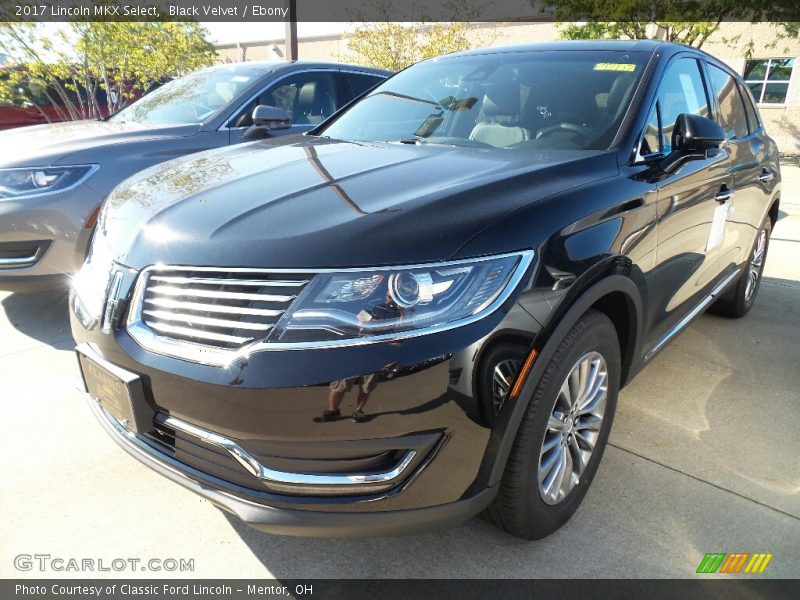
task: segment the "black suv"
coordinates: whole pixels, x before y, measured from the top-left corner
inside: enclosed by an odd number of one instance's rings
[[[180,159],[146,170],[115,189],[103,208],[88,260],[74,282],[70,307],[79,360],[92,407],[103,425],[129,454],[263,531],[300,535],[379,535],[420,530],[465,519],[481,511],[510,533],[530,540],[553,532],[575,513],[596,473],[612,424],[619,389],[706,307],[737,318],[749,311],[757,293],[780,196],[778,149],[765,132],[748,89],[731,69],[706,53],[670,43],[644,42],[567,42],[467,52],[428,60],[399,73],[303,136],[259,141]],[[265,130],[290,118],[275,107],[260,106],[256,120]]]

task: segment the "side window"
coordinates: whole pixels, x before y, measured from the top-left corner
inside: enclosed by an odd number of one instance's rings
[[[716,97],[719,110],[718,121],[725,131],[727,138],[733,140],[748,136],[748,129],[744,103],[734,77],[713,65],[707,64],[708,71],[713,92]]]
[[[346,73],[346,75],[349,79],[352,91],[352,97],[355,98],[360,96],[385,80],[385,78],[378,76],[359,73]]]
[[[664,77],[658,99],[661,115],[661,141],[662,151],[666,154],[672,151],[672,133],[676,119],[680,114],[687,113],[708,117],[709,113],[708,103],[702,78],[697,60],[688,58],[681,58],[672,63]]]
[[[229,122],[229,127],[248,127],[252,125],[252,111],[258,105],[269,105],[284,109],[292,116],[293,124],[308,125],[316,125],[335,112],[339,105],[334,73],[329,71],[305,72],[290,75],[269,86],[243,108]]]
[[[750,95],[747,90],[743,85],[739,84],[738,86],[744,102],[749,128],[749,133],[753,133],[760,125],[759,117]]]

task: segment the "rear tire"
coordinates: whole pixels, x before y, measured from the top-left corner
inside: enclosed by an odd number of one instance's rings
[[[566,335],[548,364],[532,395],[513,445],[496,499],[485,513],[486,519],[515,536],[530,540],[544,537],[560,528],[577,510],[593,479],[607,442],[616,406],[621,368],[620,352],[616,329],[606,315],[591,309],[582,316]]]
[[[709,309],[713,313],[733,318],[741,318],[749,312],[753,305],[759,289],[767,256],[771,231],[771,218],[767,216],[759,229],[757,236],[743,272],[733,287],[716,301]]]

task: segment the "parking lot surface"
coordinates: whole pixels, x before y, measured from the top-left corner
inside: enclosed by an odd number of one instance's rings
[[[117,447],[95,421],[76,386],[78,374],[68,326],[66,299],[58,294],[25,295],[0,293],[0,450],[4,459],[0,484],[0,577],[162,576],[316,578],[407,577],[458,578],[569,577],[692,577],[705,552],[770,552],[774,555],[763,577],[800,578],[800,194],[800,167],[785,167],[781,217],[773,233],[763,284],[753,311],[741,321],[704,314],[651,363],[621,394],[610,443],[595,481],[578,512],[564,528],[543,541],[528,543],[509,537],[478,518],[443,532],[407,537],[347,540],[286,538],[259,533],[142,466]],[[148,571],[98,572],[17,571],[13,557],[37,552],[67,559],[194,559],[194,571],[158,573]]]

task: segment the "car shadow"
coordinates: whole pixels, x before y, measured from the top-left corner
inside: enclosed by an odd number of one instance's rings
[[[11,326],[23,335],[58,349],[71,349],[74,345],[69,323],[68,310],[68,296],[63,290],[43,293],[31,294],[14,293],[3,298],[0,303]]]
[[[252,528],[233,515],[222,512],[230,526],[274,577],[278,579],[306,578],[310,579],[385,578],[402,577],[411,573],[418,577],[447,577],[447,573],[464,573],[466,564],[473,577],[492,577],[489,561],[482,568],[480,556],[487,552],[500,552],[501,547],[505,553],[518,554],[535,549],[527,542],[510,536],[478,517],[456,526],[423,534],[391,537],[327,538],[311,538],[271,535]],[[437,560],[431,560],[430,547],[440,548]]]

